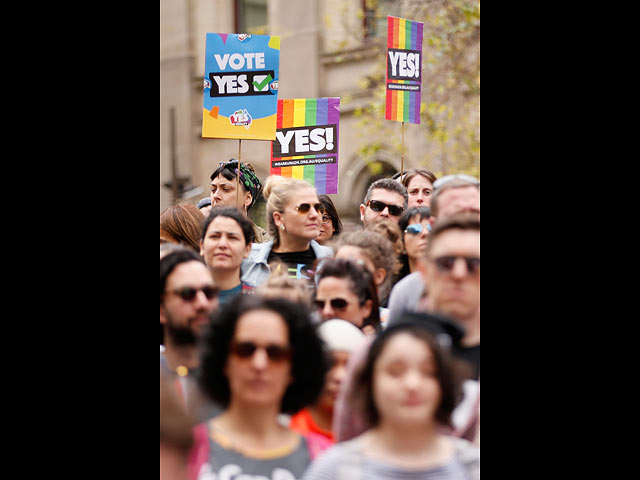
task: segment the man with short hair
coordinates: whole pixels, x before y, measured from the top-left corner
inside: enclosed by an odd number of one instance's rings
[[[480,183],[473,177],[466,175],[448,175],[437,180],[434,184],[434,192],[431,198],[431,202],[430,206],[432,215],[431,221],[432,225],[439,217],[443,218],[453,214],[467,212],[480,214]]]
[[[200,255],[188,248],[180,248],[166,254],[160,261],[160,306],[161,348],[160,361],[161,371],[175,378],[175,387],[183,401],[187,411],[203,421],[219,412],[219,407],[207,402],[201,394],[195,376],[191,374],[200,367],[201,341],[209,326],[211,314],[218,308],[218,289],[215,285],[210,272]]]
[[[461,213],[473,213],[479,215],[480,211],[479,192],[479,181],[473,177],[466,175],[447,175],[434,182],[434,193],[432,194],[430,207],[432,215],[430,219],[432,226],[440,219],[445,219],[453,215]],[[395,284],[390,294],[388,304],[389,311],[388,324],[392,322],[405,312],[412,312],[418,310],[418,304],[425,288],[423,275],[419,272],[413,272],[403,278]],[[427,242],[432,238],[429,236]]]
[[[446,315],[463,327],[465,334],[461,341],[462,348],[461,353],[474,368],[473,377],[479,378],[480,347],[480,220],[478,215],[462,213],[450,216],[436,222],[431,232],[425,255],[425,262],[422,274],[429,291],[420,304],[425,311]]]
[[[385,218],[393,221],[397,224],[400,216],[408,204],[408,194],[406,188],[398,181],[388,178],[382,178],[372,183],[369,187],[365,196],[364,203],[360,205],[360,218],[365,228],[371,225],[377,220],[381,218]]]

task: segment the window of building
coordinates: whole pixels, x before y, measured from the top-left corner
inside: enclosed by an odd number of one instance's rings
[[[235,27],[236,33],[268,34],[267,5],[267,0],[235,0]]]
[[[372,38],[386,38],[387,34],[387,15],[401,17],[401,2],[394,0],[362,0],[363,9],[364,35],[365,39]]]

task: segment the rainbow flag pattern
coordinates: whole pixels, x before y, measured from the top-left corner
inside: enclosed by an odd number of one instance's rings
[[[270,174],[291,178],[303,179],[314,185],[319,194],[338,194],[338,141],[340,98],[278,99],[276,127],[276,140],[272,141]]]
[[[423,38],[423,23],[396,17],[388,16],[387,61],[385,120],[388,120],[420,124],[422,42]],[[408,66],[416,68],[406,68]]]

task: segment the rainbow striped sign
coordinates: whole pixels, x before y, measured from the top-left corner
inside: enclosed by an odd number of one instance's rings
[[[385,119],[390,120],[420,124],[421,80],[422,43],[423,35],[423,23],[390,16],[388,16],[387,63],[386,83],[387,87],[386,96]]]
[[[272,143],[270,174],[306,180],[315,186],[318,194],[338,194],[338,139],[340,98],[284,99],[278,100],[276,128],[276,139]]]

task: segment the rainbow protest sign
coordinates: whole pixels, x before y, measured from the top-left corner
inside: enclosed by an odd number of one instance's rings
[[[276,36],[243,34],[225,34],[207,33],[206,38],[202,138],[213,138],[271,140],[275,138],[277,104],[280,37]]]
[[[306,180],[315,186],[318,194],[334,194],[338,192],[338,137],[340,98],[311,98],[309,99],[292,99],[278,100],[276,139],[272,143],[270,174]]]
[[[390,120],[420,124],[421,82],[421,70],[423,27],[423,23],[390,16],[388,16],[387,62],[386,85],[386,98],[385,119]]]

